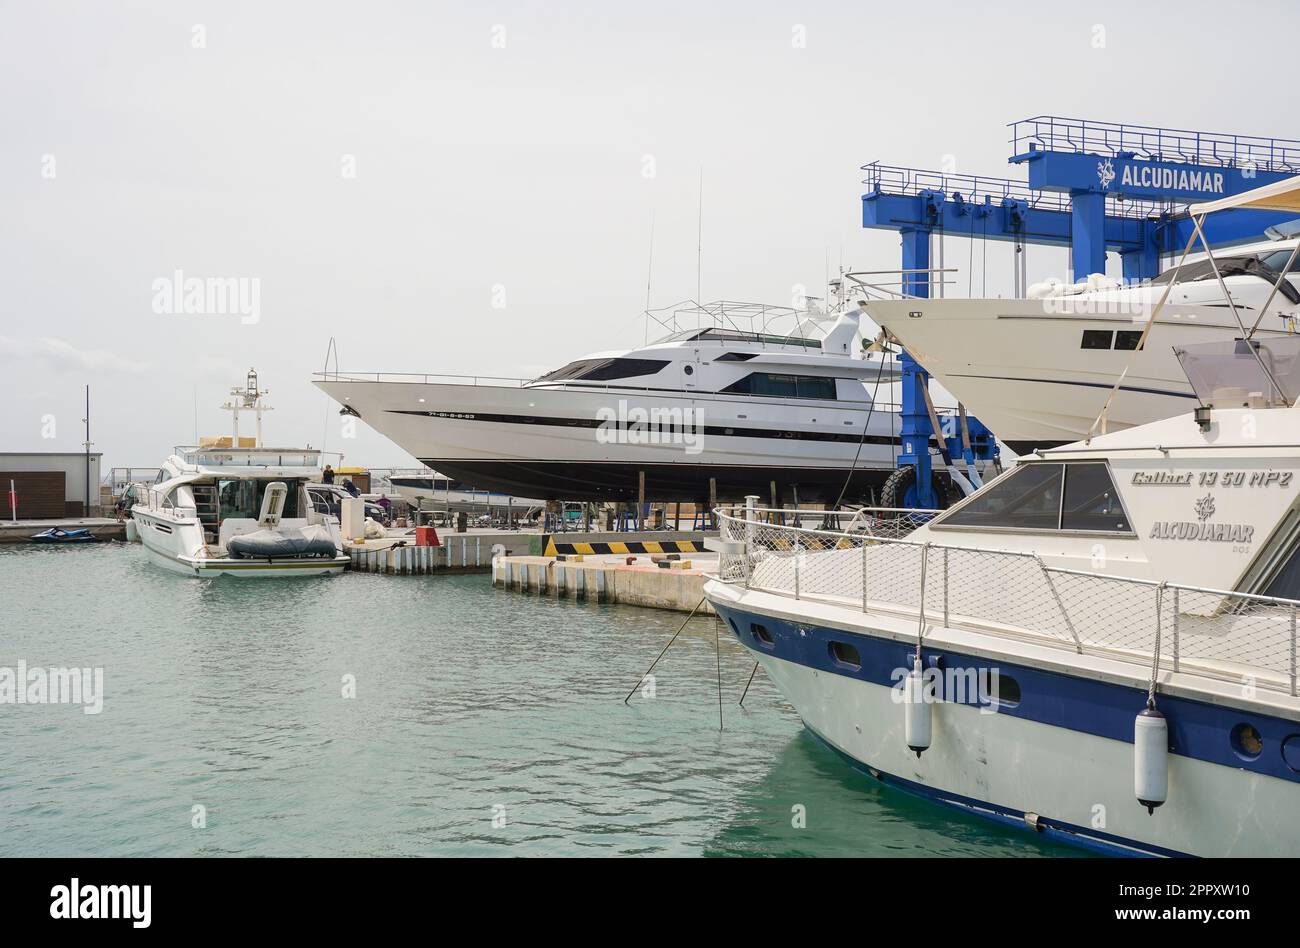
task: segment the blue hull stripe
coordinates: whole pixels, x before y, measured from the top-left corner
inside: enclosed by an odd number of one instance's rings
[[[941,648],[922,648],[926,667],[997,670],[1002,680],[1014,679],[1021,692],[1017,704],[1001,703],[997,713],[1132,744],[1135,718],[1146,702],[1146,688],[1122,685],[969,655]],[[898,683],[898,670],[911,669],[914,646],[865,634],[794,623],[776,617],[747,613],[725,602],[712,603],[741,642],[753,651],[819,670],[890,688]],[[1300,773],[1290,768],[1281,751],[1288,737],[1300,742],[1300,722],[1169,695],[1158,695],[1158,706],[1167,719],[1172,754],[1300,783]],[[1251,724],[1262,736],[1262,751],[1252,759],[1233,747],[1232,732],[1238,724]],[[846,665],[832,654],[832,643],[850,644],[860,657],[860,665]],[[771,641],[766,643],[753,632],[756,625],[763,627]],[[963,703],[976,705],[978,698],[970,694]]]
[[[1113,383],[1088,382],[1059,379],[1042,379],[998,376],[994,377],[975,375],[949,373],[949,377],[1002,381],[1012,381],[1042,384],[1051,384],[1104,389],[1108,390],[1113,387]],[[1195,394],[1191,392],[1175,391],[1127,385],[1121,385],[1120,391],[1187,399],[1196,399]]]
[[[1042,835],[1045,839],[1085,848],[1104,855],[1131,857],[1178,857],[1187,858],[1187,854],[1060,821],[1040,818],[1038,831],[1033,829],[1025,822],[1025,812],[944,791],[886,773],[865,764],[836,747],[805,722],[806,729],[830,750],[856,770],[885,784],[924,800],[935,802],[1023,831]]]

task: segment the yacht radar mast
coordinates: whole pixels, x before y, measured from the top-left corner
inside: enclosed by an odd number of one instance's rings
[[[258,377],[255,369],[250,368],[243,388],[235,387],[230,390],[231,400],[220,407],[231,412],[233,417],[232,446],[239,447],[239,417],[241,411],[254,411],[256,428],[253,447],[258,448],[263,447],[262,426],[262,413],[273,408],[264,402],[263,396],[269,394],[269,390],[260,390],[258,384]]]

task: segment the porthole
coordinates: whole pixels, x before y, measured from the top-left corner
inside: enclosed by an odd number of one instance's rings
[[[684,371],[686,375],[691,375],[694,371],[693,366],[689,365],[684,366]]]
[[[1246,723],[1238,723],[1230,733],[1230,742],[1233,750],[1241,760],[1250,761],[1256,760],[1263,751],[1263,743],[1261,735],[1255,727]]]
[[[838,665],[856,670],[861,669],[861,659],[857,648],[851,644],[832,640],[829,644],[829,650],[832,658]]]
[[[1014,708],[1019,705],[1022,697],[1020,685],[1016,679],[996,669],[989,669],[987,686],[990,701],[1000,707]]]
[[[755,623],[751,623],[751,632],[755,639],[762,644],[770,647],[774,645],[774,639],[768,631],[763,625]]]
[[[1284,762],[1293,772],[1300,773],[1300,734],[1289,735],[1282,743],[1281,751]]]

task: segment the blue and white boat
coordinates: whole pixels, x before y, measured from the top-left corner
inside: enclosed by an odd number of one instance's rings
[[[1178,352],[1203,405],[1198,411],[1029,456],[962,503],[937,515],[869,516],[841,532],[805,528],[749,506],[723,513],[720,576],[705,587],[708,600],[801,714],[808,729],[869,777],[964,810],[1114,854],[1296,856],[1300,850],[1300,701],[1297,695],[1297,614],[1300,579],[1300,337],[1205,343]]]
[[[808,728],[869,777],[964,810],[1113,854],[1225,856],[1300,856],[1300,700],[1297,694],[1297,611],[1300,607],[1300,335],[1260,335],[1261,315],[1249,329],[1234,297],[1226,296],[1239,336],[1174,348],[1199,405],[1189,413],[1032,454],[982,489],[941,514],[862,515],[842,533],[801,528],[748,506],[723,515],[720,575],[705,587],[708,600],[799,711]],[[1206,214],[1234,207],[1300,211],[1300,177],[1190,209],[1198,236]],[[1132,351],[1141,352],[1167,298],[1154,308]],[[1299,243],[1279,272],[1276,294],[1300,255]],[[1208,262],[1222,285],[1222,274],[1208,245]],[[1105,428],[1109,399],[1095,424]]]

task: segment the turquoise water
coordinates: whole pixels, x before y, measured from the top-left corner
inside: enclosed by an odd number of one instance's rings
[[[108,544],[81,548],[0,547],[0,583],[4,604],[0,667],[104,667],[104,706],[97,716],[68,705],[0,705],[0,852],[8,856],[309,855],[1062,855],[1068,851],[901,794],[859,776],[805,732],[794,712],[760,671],[742,709],[736,704],[753,664],[734,640],[720,638],[725,728],[719,733],[714,623],[694,621],[656,669],[656,697],[621,701],[683,618],[666,612],[537,598],[492,588],[488,576],[391,577],[360,574],[309,580],[193,580],[149,566],[139,545]],[[806,811],[806,828],[791,826],[796,804]],[[344,676],[355,676],[355,697],[343,698]],[[206,809],[206,826],[193,827],[196,805]]]

